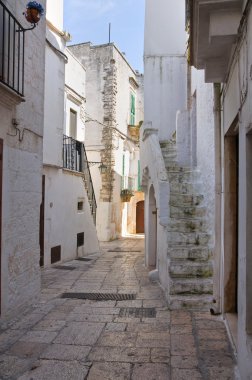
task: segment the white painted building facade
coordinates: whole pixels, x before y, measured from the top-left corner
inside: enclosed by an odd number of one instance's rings
[[[75,55],[86,68],[86,146],[89,161],[100,162],[106,166],[105,173],[101,174],[98,165],[91,167],[97,202],[97,232],[100,241],[107,241],[115,239],[127,232],[136,232],[136,222],[132,224],[129,218],[136,218],[136,204],[144,199],[140,186],[139,175],[139,147],[138,138],[134,134],[139,132],[139,122],[143,120],[142,93],[142,75],[135,72],[131,67],[122,53],[112,43],[93,47],[89,42],[69,47],[70,51]],[[131,193],[131,189],[135,193],[130,202],[122,202],[121,190]]]
[[[215,106],[214,110],[215,150],[216,161],[215,172],[218,195],[216,201],[216,258],[219,263],[215,278],[215,294],[217,302],[216,311],[222,313],[226,321],[237,352],[239,369],[242,380],[251,380],[252,368],[252,310],[251,303],[252,295],[251,268],[251,181],[252,153],[251,127],[252,123],[251,112],[251,68],[252,46],[251,32],[252,28],[252,1],[240,1],[214,1],[206,7],[205,1],[196,1],[192,4],[188,4],[190,27],[190,50],[191,64],[198,69],[204,69],[205,81],[214,85]],[[208,21],[203,24],[202,20]]]
[[[92,185],[90,181],[88,166],[84,148],[85,128],[84,108],[85,104],[85,82],[86,74],[85,69],[71,53],[66,49],[65,45],[69,35],[63,32],[63,0],[58,0],[48,4],[47,19],[46,73],[45,84],[45,122],[43,163],[44,171],[43,206],[44,224],[43,249],[41,260],[41,265],[48,266],[57,262],[62,262],[99,251],[99,247],[94,220],[95,216],[95,199],[93,199],[91,210]]]
[[[213,266],[212,259],[214,240],[214,142],[212,109],[213,105],[213,94],[204,83],[201,73],[189,72],[186,55],[187,37],[185,30],[185,1],[178,2],[159,0],[155,2],[146,0],[144,66],[145,64],[144,89],[145,114],[140,143],[141,151],[142,180],[145,193],[146,265],[156,268],[151,273],[151,277],[159,280],[166,293],[170,308],[174,309],[182,307],[210,307],[213,297]]]
[[[43,17],[37,27],[31,31],[24,32],[23,29],[32,27],[24,18],[23,13],[26,7],[26,1],[7,0],[0,3],[0,19],[5,21],[5,31],[14,26],[15,37],[12,32],[9,36],[10,48],[16,52],[15,59],[13,55],[8,53],[8,36],[6,32],[4,44],[1,37],[0,48],[0,116],[1,120],[0,137],[0,171],[1,175],[0,204],[0,237],[0,260],[1,308],[0,317],[1,321],[15,316],[37,300],[40,290],[40,278],[39,257],[40,253],[39,236],[39,218],[41,198],[42,152],[43,127],[44,85],[45,27],[45,21]],[[18,63],[18,33],[20,33],[20,49],[23,49],[23,37],[25,32],[24,55],[24,69],[22,65],[22,61]],[[3,24],[1,20],[0,25],[0,34],[3,35]],[[45,0],[42,4],[45,8]],[[4,56],[4,66],[2,60]]]
[[[239,372],[242,380],[250,380],[252,371],[251,308],[251,167],[251,58],[252,44],[251,37],[252,19],[252,1],[212,1],[198,0],[186,2],[189,37],[188,59],[192,67],[186,65],[183,76],[178,76],[170,63],[173,74],[172,78],[165,77],[162,70],[156,70],[155,60],[171,59],[178,53],[174,47],[175,40],[185,60],[187,47],[183,38],[176,40],[173,35],[179,36],[185,29],[185,5],[182,1],[175,5],[172,1],[159,0],[157,4],[146,0],[145,69],[145,103],[146,111],[141,143],[142,166],[146,197],[146,263],[157,267],[152,277],[159,279],[165,290],[171,308],[206,306],[212,312],[223,316],[237,352]],[[187,214],[183,213],[184,225],[178,215],[178,199],[184,203],[190,188],[194,195],[190,200],[200,202],[189,209],[185,202],[183,207]],[[201,294],[193,278],[190,266],[198,271],[204,268],[205,274],[200,278]],[[197,234],[198,250],[193,247],[187,221]],[[175,106],[174,112],[166,104],[172,105],[171,96],[175,100],[179,95],[181,102]],[[160,83],[154,93],[150,94],[147,83]],[[156,106],[152,104],[150,96],[156,99]],[[192,224],[192,211],[197,215]],[[184,236],[190,249],[185,249]],[[166,30],[173,25],[177,25],[174,30]],[[157,220],[152,214],[157,208]],[[190,265],[186,257],[194,261]],[[189,296],[189,290],[195,294]],[[159,103],[161,108],[156,112]],[[176,63],[177,71],[180,64]],[[157,165],[152,164],[156,159]]]

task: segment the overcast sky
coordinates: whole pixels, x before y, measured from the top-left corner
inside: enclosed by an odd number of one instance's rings
[[[71,44],[91,41],[94,45],[108,43],[109,39],[109,23],[111,23],[111,39],[121,51],[126,53],[126,57],[133,68],[143,72],[143,52],[144,30],[144,6],[145,0],[64,0],[64,29],[68,31],[72,36]]]

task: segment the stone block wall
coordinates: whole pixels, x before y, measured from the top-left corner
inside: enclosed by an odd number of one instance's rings
[[[43,17],[38,26],[32,31],[26,32],[25,47],[25,53],[24,102],[1,84],[0,89],[0,116],[1,122],[0,137],[3,141],[3,175],[2,198],[2,233],[1,256],[1,321],[15,315],[37,299],[40,289],[40,279],[39,260],[40,256],[39,237],[39,225],[41,193],[42,159],[43,117],[44,93],[44,65],[45,43],[45,21]],[[16,1],[6,0],[6,5],[13,13],[19,22],[25,27],[29,27],[22,13],[25,9],[26,1]],[[40,2],[45,6],[45,0]],[[13,118],[17,125],[13,125]]]

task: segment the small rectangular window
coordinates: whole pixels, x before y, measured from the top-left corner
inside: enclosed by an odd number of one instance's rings
[[[78,201],[77,208],[78,211],[83,211],[84,207],[84,202],[82,201]]]
[[[84,232],[80,232],[82,233],[78,233],[77,236],[77,248],[83,246],[84,246]]]
[[[53,264],[61,260],[61,247],[60,245],[58,246],[52,247],[51,250],[51,264]]]

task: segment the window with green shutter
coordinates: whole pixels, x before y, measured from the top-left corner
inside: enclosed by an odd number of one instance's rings
[[[135,125],[135,97],[132,93],[131,95],[130,114],[130,125]]]
[[[124,189],[125,185],[124,181],[125,183],[125,156],[123,153],[122,160],[122,173],[121,184],[121,188]]]
[[[138,191],[141,191],[141,175],[140,164],[140,160],[138,160]]]

